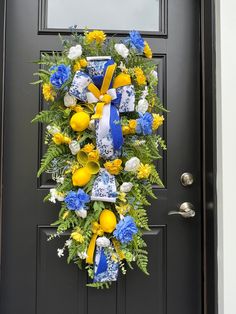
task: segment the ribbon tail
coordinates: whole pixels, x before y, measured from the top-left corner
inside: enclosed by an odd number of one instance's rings
[[[104,272],[107,271],[108,264],[107,262],[107,258],[104,252],[104,250],[105,249],[101,248],[100,258],[99,263],[97,267],[96,275],[100,275],[99,274]]]
[[[125,258],[124,254],[120,248],[120,244],[119,243],[116,239],[112,239],[112,242],[116,251],[116,252],[118,255],[121,261],[122,260]]]
[[[93,264],[94,250],[95,250],[96,240],[98,235],[97,234],[93,234],[93,235],[90,242],[87,252],[87,254],[86,263],[91,264]]]
[[[117,109],[116,106],[111,103],[110,112],[110,121],[111,133],[113,141],[113,146],[115,150],[118,150],[122,148],[123,142],[122,128],[121,126],[119,114]]]

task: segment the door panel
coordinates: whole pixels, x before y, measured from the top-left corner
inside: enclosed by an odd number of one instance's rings
[[[57,217],[58,207],[41,201],[52,184],[49,176],[44,175],[37,182],[36,173],[44,148],[41,126],[31,125],[30,121],[39,110],[44,107],[39,90],[28,83],[33,80],[32,73],[37,71],[37,66],[29,61],[39,59],[42,52],[61,51],[61,44],[56,32],[41,29],[43,25],[37,23],[38,15],[42,3],[35,0],[7,0],[7,33],[6,54],[4,166],[3,213],[2,280],[0,313],[7,314],[23,313],[28,314],[63,314],[67,312],[74,314],[101,314],[140,314],[144,313],[171,314],[201,314],[201,210],[200,112],[200,50],[199,27],[199,2],[194,0],[168,0],[168,36],[164,36],[167,29],[161,26],[162,32],[157,36],[149,33],[147,38],[153,50],[159,77],[158,93],[165,106],[170,112],[161,131],[168,143],[168,152],[164,154],[162,161],[156,164],[165,184],[165,189],[154,189],[158,197],[148,210],[151,231],[145,234],[149,253],[149,268],[150,276],[146,276],[136,269],[128,272],[126,277],[121,276],[109,291],[99,291],[85,287],[87,279],[85,272],[78,271],[75,265],[67,265],[65,259],[58,259],[56,249],[62,246],[64,237],[48,242],[46,238],[56,230],[49,225]],[[196,216],[188,220],[178,216],[168,216],[169,211],[178,210],[178,206],[185,201],[191,202],[196,207]],[[187,171],[193,173],[195,183],[190,187],[183,187],[180,182],[180,174]]]

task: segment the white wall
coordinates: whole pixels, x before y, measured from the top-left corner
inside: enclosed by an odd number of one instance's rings
[[[218,251],[219,271],[219,314],[236,314],[236,0],[217,0],[216,8],[217,24],[217,47],[216,51],[217,55],[217,113],[218,151],[218,213],[219,247]]]

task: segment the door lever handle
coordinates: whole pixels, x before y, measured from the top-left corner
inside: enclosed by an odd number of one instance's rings
[[[191,218],[195,216],[195,210],[194,206],[190,203],[189,202],[185,202],[181,204],[179,208],[179,211],[171,211],[167,214],[170,215],[180,215],[184,218]]]

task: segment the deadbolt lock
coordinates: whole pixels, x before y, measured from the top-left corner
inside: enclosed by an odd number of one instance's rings
[[[182,185],[185,186],[190,186],[194,183],[194,179],[192,174],[187,172],[186,172],[182,174],[180,180]]]

